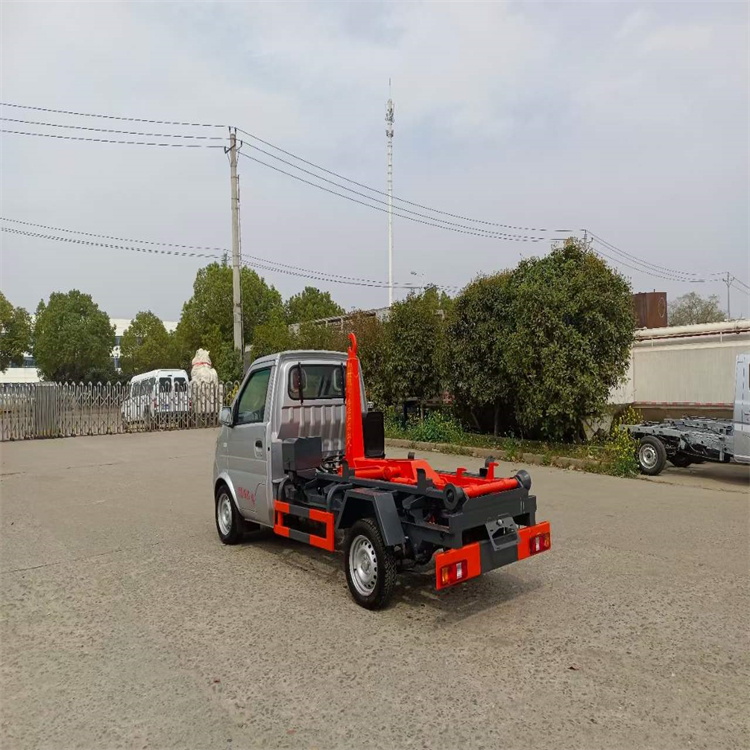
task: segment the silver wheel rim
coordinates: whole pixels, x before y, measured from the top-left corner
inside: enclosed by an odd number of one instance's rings
[[[223,535],[226,536],[230,533],[232,522],[232,512],[231,501],[227,494],[222,494],[219,499],[217,506],[217,518],[220,530]]]
[[[649,444],[641,446],[639,454],[640,461],[643,466],[649,469],[654,468],[657,462],[657,454],[655,448]]]
[[[350,548],[349,559],[349,567],[352,583],[359,594],[363,596],[369,596],[373,591],[377,583],[378,575],[378,568],[376,552],[372,543],[366,536],[359,535],[354,540]]]

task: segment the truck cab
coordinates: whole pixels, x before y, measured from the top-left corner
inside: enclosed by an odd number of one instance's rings
[[[276,489],[284,477],[282,447],[284,440],[295,438],[321,437],[324,458],[343,454],[345,441],[345,391],[346,354],[327,351],[289,351],[260,358],[251,365],[231,406],[222,410],[213,481],[224,480],[244,518],[271,527],[274,519],[273,501]],[[367,404],[362,398],[362,411],[366,414]]]
[[[735,461],[742,463],[750,463],[750,353],[737,356],[735,372],[735,398],[733,415],[734,453]]]

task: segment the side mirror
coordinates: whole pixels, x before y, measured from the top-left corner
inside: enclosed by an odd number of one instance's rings
[[[225,426],[232,427],[233,423],[232,411],[231,407],[222,407],[220,411],[219,418],[220,424]]]

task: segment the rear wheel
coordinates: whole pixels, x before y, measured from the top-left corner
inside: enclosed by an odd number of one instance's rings
[[[223,543],[229,545],[237,544],[243,538],[244,525],[243,520],[238,512],[227,486],[223,485],[216,491],[215,508],[215,518],[218,535]]]
[[[344,547],[344,566],[350,593],[357,603],[368,609],[376,610],[387,606],[394,592],[397,572],[396,560],[392,549],[386,547],[377,523],[374,519],[366,518],[358,521],[351,527],[347,535]]]
[[[666,454],[666,450],[662,442],[654,436],[648,435],[642,438],[639,445],[637,457],[641,472],[647,475],[655,476],[661,473],[665,466],[667,458]]]

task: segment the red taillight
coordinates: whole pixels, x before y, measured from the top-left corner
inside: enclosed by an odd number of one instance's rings
[[[451,563],[442,567],[440,572],[441,582],[441,586],[448,586],[459,582],[467,578],[468,574],[468,564],[466,560],[461,560],[454,563]]]
[[[539,534],[531,537],[529,541],[530,548],[529,551],[529,555],[534,555],[550,549],[551,541],[550,532]]]
[[[153,407],[156,408],[157,408],[157,399],[155,396],[153,402]]]

